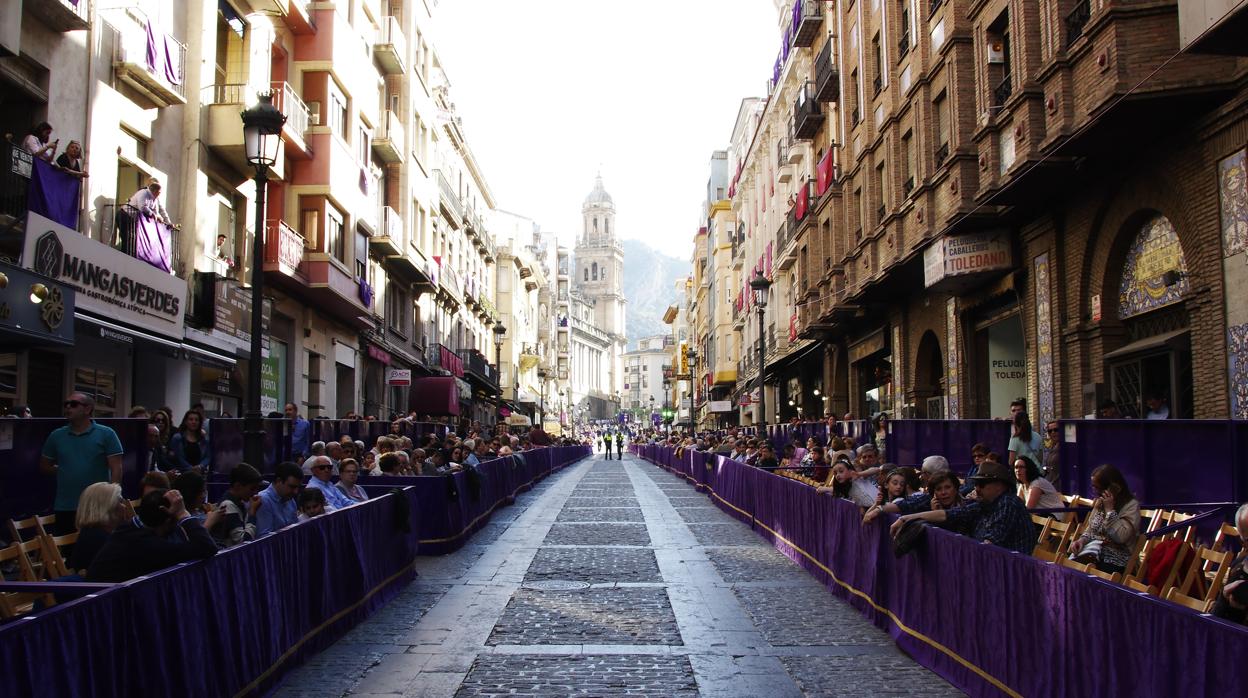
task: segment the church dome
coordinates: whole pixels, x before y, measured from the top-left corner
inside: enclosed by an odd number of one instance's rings
[[[596,178],[595,187],[584,200],[584,206],[599,205],[613,206],[613,199],[604,189],[602,177],[599,174]]]

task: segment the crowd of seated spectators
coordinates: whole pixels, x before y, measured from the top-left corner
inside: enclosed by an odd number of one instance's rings
[[[894,514],[890,532],[894,537],[915,520],[1023,554],[1031,554],[1044,539],[1049,520],[1070,528],[1072,536],[1056,538],[1059,549],[1049,559],[1070,560],[1077,569],[1087,568],[1108,580],[1125,583],[1133,566],[1137,577],[1143,578],[1148,546],[1143,545],[1151,532],[1191,517],[1151,510],[1152,521],[1144,522],[1144,511],[1121,472],[1109,463],[1095,468],[1089,482],[1096,496],[1087,500],[1058,492],[1057,422],[1046,423],[1044,437],[1034,431],[1020,402],[1011,419],[1011,438],[1004,457],[980,442],[971,448],[972,466],[964,478],[951,471],[948,459],[940,455],[927,456],[918,470],[882,462],[880,449],[872,442],[856,445],[852,439],[832,437],[825,444],[813,436],[802,441],[764,438],[739,429],[671,437],[655,431],[638,434],[636,441],[676,447],[678,454],[691,450],[716,454],[805,482],[821,494],[851,501],[863,510],[863,525],[870,525],[882,514]],[[1176,590],[1191,596],[1187,588],[1193,578],[1207,583],[1206,612],[1248,625],[1248,505],[1243,505],[1210,549],[1228,560],[1219,577],[1213,555],[1189,555],[1181,572],[1169,579],[1189,581],[1181,586],[1175,581],[1169,594],[1157,579],[1132,587],[1169,599]],[[1224,550],[1227,539],[1240,541],[1237,557]],[[1188,541],[1195,546],[1191,531],[1180,530],[1174,543]],[[1200,610],[1200,596],[1187,605]]]

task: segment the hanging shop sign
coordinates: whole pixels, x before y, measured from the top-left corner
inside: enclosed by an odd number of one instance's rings
[[[187,286],[182,279],[35,213],[31,212],[27,216],[26,237],[23,252],[23,266],[74,289],[77,308],[181,341],[183,337]]]
[[[950,280],[1010,269],[1013,265],[1011,242],[1008,234],[999,231],[995,232],[974,233],[942,237],[924,250],[924,285],[929,288]]]
[[[405,369],[388,369],[387,376],[387,385],[402,387],[411,385],[411,370]]]

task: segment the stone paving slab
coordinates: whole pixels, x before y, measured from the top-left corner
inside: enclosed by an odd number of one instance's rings
[[[731,583],[740,582],[773,582],[803,583],[821,588],[805,571],[783,555],[769,546],[758,547],[718,547],[706,548],[706,554],[724,581]],[[827,598],[832,601],[830,594]]]
[[[734,592],[753,622],[772,646],[819,646],[826,647],[847,646],[894,645],[891,637],[868,621],[852,607],[832,597],[826,588],[817,584],[811,586],[776,588],[736,588]]]
[[[726,523],[734,520],[717,507],[713,506],[681,507],[675,509],[679,516],[687,523],[693,524],[708,523]]]
[[[688,658],[683,656],[643,655],[510,655],[495,654],[479,656],[456,694],[456,698],[473,698],[483,696],[643,696],[671,698],[693,698],[698,696],[697,684]]]
[[[570,497],[566,502],[564,508],[588,508],[611,507],[639,507],[639,502],[636,497],[613,496],[607,497]]]
[[[558,515],[556,521],[561,522],[621,522],[640,523],[645,521],[640,508],[625,507],[615,508],[565,508]]]
[[[689,525],[689,529],[698,543],[703,546],[766,546],[767,544],[764,540],[743,524],[736,522],[716,523],[694,524]]]
[[[635,645],[681,645],[682,641],[666,590],[661,587],[616,587],[563,591],[541,591],[522,589],[515,593],[492,632],[487,644],[531,645],[566,644]]]
[[[539,548],[525,577],[525,581],[544,580],[568,580],[594,583],[615,582],[662,582],[654,552],[645,548],[584,547],[580,548]]]
[[[644,524],[621,523],[556,523],[551,528],[542,545],[609,546],[650,546],[652,542],[648,531]]]
[[[901,698],[909,696],[936,697],[957,697],[965,695],[935,674],[898,652],[892,655],[834,656],[807,657],[803,656],[781,657],[780,661],[805,695],[812,697],[843,697],[880,696]]]

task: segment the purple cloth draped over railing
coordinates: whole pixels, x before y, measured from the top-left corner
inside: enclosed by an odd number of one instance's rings
[[[946,457],[953,471],[959,474],[967,472],[972,464],[970,451],[973,445],[981,442],[1005,458],[1011,431],[1011,423],[1004,420],[969,420],[894,420],[888,423],[888,433],[886,445],[886,458],[897,465],[916,467],[920,466],[924,458],[931,455],[941,455]]]
[[[382,605],[415,576],[412,564],[417,554],[439,554],[459,547],[486,522],[493,510],[550,473],[591,453],[588,446],[543,448],[481,464],[479,487],[470,486],[466,472],[449,477],[379,477],[361,478],[372,499],[220,553],[208,561],[180,565],[0,626],[0,674],[12,695],[62,695],[85,696],[148,695],[208,696],[261,695],[275,686],[285,672],[333,642]],[[218,496],[224,483],[211,483]]]
[[[383,497],[222,552],[208,561],[181,565],[0,626],[0,672],[11,695],[135,696],[144,695],[217,696],[264,692],[290,667],[334,641],[387,600],[415,575],[416,531],[402,531],[399,498]]]
[[[43,216],[73,230],[77,230],[78,222],[81,180],[77,177],[67,174],[41,158],[34,157],[27,199],[27,207],[29,211]]]
[[[172,230],[162,221],[144,213],[134,216],[135,224],[135,239],[134,243],[135,257],[163,271],[172,272]]]
[[[163,38],[163,47],[164,55],[163,66],[165,78],[170,85],[179,86],[181,83],[180,67],[174,64],[175,56],[181,57],[181,51],[177,50],[175,40],[167,34]]]
[[[155,34],[150,20],[145,22],[146,42],[146,51],[145,53],[146,65],[149,71],[155,73],[158,62],[158,50],[155,38]]]
[[[1238,695],[1248,683],[1248,628],[1223,622],[1075,571],[936,529],[929,530],[924,549],[898,559],[892,555],[888,529],[892,516],[864,527],[860,509],[849,502],[820,495],[807,485],[713,455],[716,471],[710,485],[715,503],[746,522],[878,626],[889,631],[903,650],[971,696],[1129,695],[1133,696]],[[666,447],[638,445],[633,451],[656,463],[670,462],[672,451]]]

